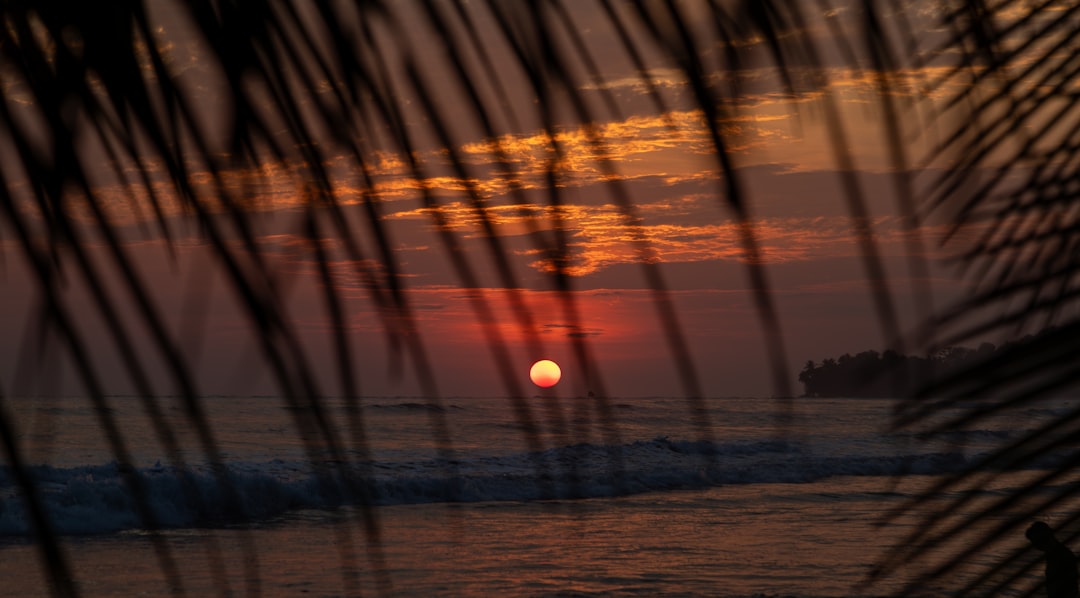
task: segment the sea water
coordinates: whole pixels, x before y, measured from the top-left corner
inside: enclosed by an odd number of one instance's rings
[[[313,405],[267,397],[204,397],[198,419],[183,398],[155,398],[156,420],[140,397],[110,397],[104,406],[76,398],[14,398],[4,405],[80,591],[90,596],[185,594],[464,596],[885,596],[900,592],[920,571],[904,570],[868,585],[869,573],[935,509],[932,502],[886,519],[884,515],[1006,440],[1072,407],[1070,402],[1055,403],[940,439],[888,427],[894,403],[886,400],[718,398],[710,399],[557,397],[521,398],[397,398],[325,399]],[[0,595],[46,595],[49,589],[24,504],[9,466],[0,470]],[[1005,556],[1001,547],[976,552],[965,574],[976,575]],[[129,467],[119,463],[114,444],[100,432],[108,424],[120,430]],[[993,481],[999,493],[1025,481],[1012,472]],[[920,587],[920,596],[948,595],[944,587]],[[133,498],[131,477],[137,478],[140,499]],[[158,422],[175,438],[163,442]]]

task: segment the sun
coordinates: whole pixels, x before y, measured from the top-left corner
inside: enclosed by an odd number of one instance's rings
[[[553,386],[558,383],[561,377],[561,368],[553,361],[545,359],[535,362],[530,369],[530,378],[534,384],[542,388],[548,388]]]

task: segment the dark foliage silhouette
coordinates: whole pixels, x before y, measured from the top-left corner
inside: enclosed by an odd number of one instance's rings
[[[189,469],[157,399],[178,394],[211,472],[230,488],[216,436],[179,335],[169,328],[128,243],[135,228],[173,244],[183,227],[195,226],[213,254],[213,267],[240,303],[282,400],[290,406],[327,495],[359,506],[358,535],[338,537],[343,562],[366,558],[380,572],[379,522],[362,479],[341,466],[367,449],[353,346],[346,330],[339,259],[351,265],[347,276],[378,305],[387,352],[397,367],[411,363],[431,404],[431,428],[448,458],[454,443],[438,408],[440,393],[381,207],[377,156],[394,154],[434,223],[437,241],[462,289],[479,289],[479,264],[468,256],[444,211],[446,199],[425,182],[448,175],[484,230],[486,249],[521,330],[536,344],[538,330],[476,181],[498,175],[516,204],[530,205],[518,166],[499,139],[538,129],[544,138],[541,194],[548,207],[564,206],[565,148],[557,133],[570,122],[585,130],[599,174],[616,172],[596,125],[619,115],[619,106],[604,90],[587,100],[581,90],[601,78],[602,68],[578,35],[567,2],[440,1],[328,3],[208,0],[174,3],[5,2],[0,40],[4,101],[0,103],[0,223],[35,282],[34,328],[61,347],[96,415],[146,530],[160,529],[94,363],[86,332],[75,323],[67,283],[82,284],[173,468]],[[680,73],[689,102],[701,112],[715,162],[717,200],[739,225],[741,246],[777,396],[792,397],[791,373],[745,183],[730,150],[735,139],[720,123],[739,110],[745,73],[776,71],[785,95],[818,98],[885,345],[895,354],[975,342],[991,333],[1057,327],[1024,345],[956,368],[914,393],[939,400],[900,402],[895,425],[940,434],[1070,387],[1079,377],[1080,324],[1074,319],[1078,133],[1076,7],[1068,2],[954,1],[935,4],[942,30],[924,39],[909,24],[906,2],[853,0],[859,29],[832,32],[846,64],[873,79],[909,250],[911,278],[927,279],[918,227],[932,217],[945,221],[972,289],[959,303],[932,312],[922,281],[915,284],[927,332],[904,336],[835,98],[830,93],[826,53],[809,34],[810,14],[828,12],[834,3],[767,0],[616,2],[597,0],[580,5],[604,16],[622,59],[635,66],[658,114],[669,110],[645,62],[647,54]],[[1077,462],[1065,463],[1019,495],[992,501],[966,516],[969,497],[1002,460],[1017,468],[1055,448],[1054,440],[1075,433],[1080,411],[1074,411],[1015,441],[925,496],[954,496],[881,566],[882,575],[936,553],[922,580],[938,578],[971,555],[942,539],[970,534],[972,547],[1006,538],[1036,513],[1073,497]],[[318,376],[281,299],[287,288],[255,232],[256,193],[270,168],[281,168],[302,200],[292,213],[320,277],[337,378],[329,385]],[[5,460],[25,502],[56,595],[78,593],[10,421],[0,418]],[[645,238],[634,241],[690,414],[704,399],[665,281]],[[550,262],[548,275],[568,324],[581,329],[567,236],[554,209],[550,221],[528,221],[533,247]],[[539,450],[534,413],[511,363],[489,299],[476,292],[469,300],[525,436]],[[962,591],[991,593],[1015,583],[1031,565],[1019,548],[1013,559]],[[587,336],[572,339],[578,369],[587,372],[602,414],[611,409]],[[927,156],[912,156],[900,123],[912,115],[935,131],[940,142]],[[608,190],[630,232],[640,216],[618,177],[609,176]],[[904,70],[930,66],[938,74],[919,103],[901,81]],[[344,396],[354,407],[346,425],[328,420],[320,398],[329,394]],[[183,585],[166,543],[156,542],[157,558],[176,589]],[[484,139],[493,168],[482,170],[460,148]],[[105,184],[116,188],[138,225],[120,222]],[[360,190],[358,206],[346,210],[334,189],[345,182]],[[534,102],[515,106],[509,99],[509,80],[526,87]],[[961,406],[966,416],[942,423],[931,417],[942,406]],[[177,58],[185,53],[211,76],[187,74]],[[999,399],[967,408],[958,401],[992,391]],[[1066,524],[1068,542],[1080,535],[1080,509]],[[249,545],[248,579],[258,579],[258,557]],[[1004,513],[1009,515],[996,527],[969,525]],[[439,164],[418,157],[428,150],[441,151]],[[707,439],[711,422],[700,420],[697,429]],[[423,26],[424,44],[409,33]]]
[[[1013,364],[1024,359],[1032,347],[1037,347],[1043,336],[1057,334],[1057,327],[1049,327],[1033,335],[1028,335],[997,347],[993,343],[983,342],[977,348],[961,347],[947,347],[926,356],[903,355],[891,350],[881,353],[872,350],[823,360],[820,364],[808,360],[797,379],[804,385],[804,397],[852,397],[905,398],[915,396],[938,381],[953,380],[962,374],[974,370],[983,370],[983,364],[991,360],[1000,364]],[[984,377],[978,396],[988,398],[997,395],[996,383],[1006,388],[1014,374],[1007,368]]]

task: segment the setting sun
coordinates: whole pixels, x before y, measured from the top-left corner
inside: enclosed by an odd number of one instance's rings
[[[530,378],[534,384],[542,388],[548,388],[553,386],[558,383],[561,377],[561,369],[556,363],[550,360],[541,360],[534,363],[530,370]]]

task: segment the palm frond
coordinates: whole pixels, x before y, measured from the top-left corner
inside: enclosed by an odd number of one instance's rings
[[[811,32],[836,3],[775,0],[505,3],[446,1],[330,3],[201,1],[163,4],[131,0],[100,6],[73,2],[4,4],[0,48],[4,95],[0,108],[0,218],[37,284],[38,310],[73,365],[148,530],[158,529],[82,328],[73,322],[70,280],[83,286],[173,468],[191,469],[158,401],[179,394],[202,453],[227,492],[231,491],[218,436],[203,403],[194,367],[128,241],[134,227],[160,237],[172,259],[192,223],[246,319],[262,362],[293,417],[324,493],[360,507],[361,548],[346,533],[337,539],[343,564],[368,557],[385,593],[392,587],[381,561],[379,521],[363,476],[345,464],[365,461],[370,442],[359,401],[364,383],[353,370],[358,348],[348,333],[347,285],[363,289],[378,315],[392,372],[414,371],[428,401],[440,406],[440,389],[392,230],[385,220],[383,154],[396,157],[419,205],[430,215],[440,248],[465,294],[529,448],[539,455],[542,421],[566,429],[565,406],[552,399],[541,415],[526,401],[481,274],[490,263],[524,342],[539,353],[540,335],[509,248],[492,217],[492,196],[479,181],[497,179],[510,205],[545,215],[524,220],[528,241],[547,266],[545,276],[568,326],[582,328],[565,207],[571,171],[562,131],[581,130],[591,162],[632,242],[691,415],[702,438],[712,437],[712,423],[703,418],[704,391],[669,288],[599,124],[624,117],[617,98],[606,86],[603,58],[576,27],[580,10],[598,17],[616,42],[605,51],[628,63],[647,91],[648,104],[669,123],[671,102],[649,72],[658,65],[678,71],[688,93],[679,100],[699,112],[715,163],[715,198],[736,224],[776,395],[792,397],[788,353],[746,181],[725,122],[740,110],[743,74],[768,71],[788,98],[817,97],[884,344],[902,350],[907,339],[849,142],[852,136],[829,81],[831,54],[874,81],[920,319],[929,323],[913,344],[931,347],[1059,326],[1015,350],[935,383],[924,392],[942,401],[899,404],[895,424],[941,434],[1075,388],[1080,373],[1070,356],[1076,352],[1077,158],[1080,153],[1080,109],[1076,108],[1078,7],[1069,2],[949,1],[938,32],[925,38],[910,21],[907,3],[882,0],[855,1],[857,35],[826,19],[837,48],[825,48]],[[976,495],[997,472],[1023,468],[1057,453],[1073,434],[1074,413],[1034,430],[905,506],[915,510],[947,493],[959,494],[907,540],[917,551],[897,550],[882,574],[944,547],[921,581],[940,578],[983,543],[1000,541],[1042,510],[1066,504],[1074,494],[1075,461],[1067,458],[1008,498],[980,501]],[[273,184],[289,187],[291,216],[305,255],[315,266],[334,364],[333,381],[322,379],[286,301],[290,280],[269,256],[255,220],[259,213],[278,209],[258,197]],[[18,449],[12,422],[0,417],[0,439],[33,521],[55,594],[75,595],[68,564]],[[957,304],[934,310],[920,229],[932,217],[948,223],[950,248],[974,236],[957,261],[974,289]],[[603,426],[613,408],[590,340],[576,334],[570,350],[597,396],[595,422],[611,445],[619,445],[616,428]],[[1021,552],[964,590],[974,592],[1011,585],[1027,566]],[[943,136],[925,157],[908,147],[903,121],[912,113]],[[479,256],[449,219],[450,197],[467,207],[482,234]],[[539,170],[525,172],[506,144],[524,134],[538,138]],[[431,409],[429,424],[444,458],[452,461],[455,442],[441,409]],[[902,75],[940,67],[925,100],[913,100]],[[183,579],[164,542],[155,543],[160,563],[176,589]],[[329,395],[346,397],[346,425],[332,421],[322,400]],[[134,223],[120,216],[104,189],[111,184],[134,214]],[[247,579],[258,580],[258,557],[249,541]],[[969,408],[961,399],[987,394],[996,399]],[[944,407],[962,414],[943,423],[935,419]],[[453,192],[433,188],[439,176],[453,181]],[[339,192],[348,183],[358,191],[350,199]],[[937,176],[925,181],[913,164]]]

